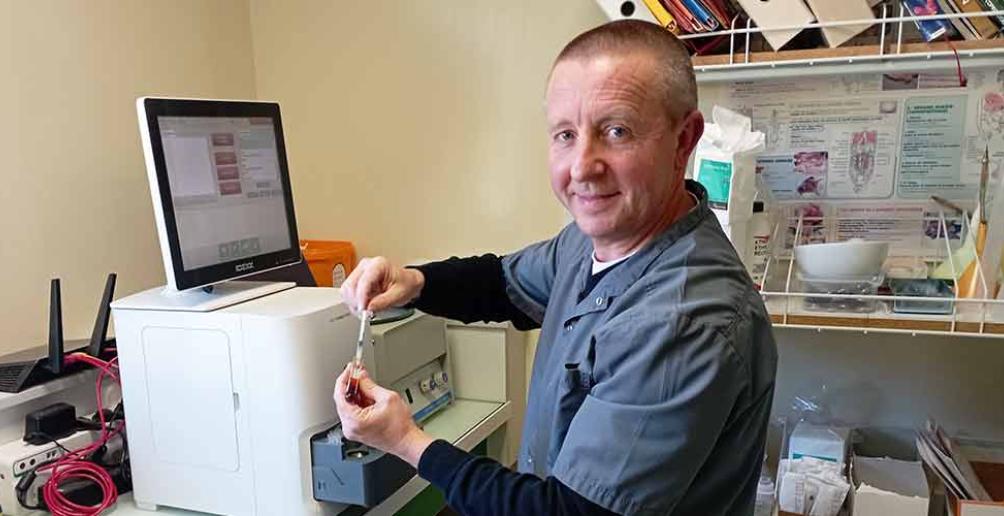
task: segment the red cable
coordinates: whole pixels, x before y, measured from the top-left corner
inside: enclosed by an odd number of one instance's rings
[[[964,74],[962,69],[961,60],[960,56],[956,48],[951,40],[946,33],[944,36],[945,41],[954,53],[956,59],[957,65],[957,70],[959,82],[961,88],[965,88],[967,85],[967,79]]]
[[[110,439],[124,430],[124,422],[109,430],[104,414],[102,384],[105,376],[110,376],[118,385],[117,358],[107,361],[84,354],[74,353],[66,357],[65,363],[84,362],[93,366],[99,370],[96,382],[97,411],[101,427],[101,436],[96,442],[68,453],[51,463],[38,467],[37,472],[51,470],[51,475],[43,486],[42,495],[48,510],[55,516],[98,516],[116,502],[118,494],[114,481],[105,469],[89,460],[91,454],[108,443]],[[59,490],[60,484],[72,480],[87,480],[97,485],[102,490],[102,500],[98,505],[90,506],[81,505],[71,501]]]
[[[704,54],[707,51],[718,45],[722,41],[727,37],[722,35],[716,37],[709,43],[703,46],[699,47],[695,47],[695,55],[699,56]]]
[[[104,468],[92,462],[84,460],[69,460],[54,468],[50,477],[46,482],[43,488],[43,497],[50,512],[55,516],[96,516],[113,505],[117,499],[117,489],[112,478]],[[102,502],[97,505],[89,506],[75,503],[66,498],[59,490],[59,484],[74,479],[87,480],[97,484],[103,493]]]

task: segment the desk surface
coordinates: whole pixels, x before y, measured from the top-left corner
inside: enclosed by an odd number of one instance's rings
[[[424,430],[434,437],[446,440],[463,449],[470,450],[496,430],[511,417],[511,403],[490,402],[464,399],[457,399],[449,408],[438,413],[425,422]],[[429,484],[416,475],[401,488],[379,505],[366,513],[376,516],[393,514],[402,508]],[[116,516],[182,515],[189,516],[205,514],[196,512],[169,508],[162,508],[155,512],[138,509],[133,503],[132,494],[128,493],[120,497],[117,504],[105,514]]]

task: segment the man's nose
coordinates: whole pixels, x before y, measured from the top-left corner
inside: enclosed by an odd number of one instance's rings
[[[606,169],[606,164],[604,160],[601,145],[591,138],[581,138],[578,142],[575,152],[576,152],[575,160],[571,169],[571,177],[575,182],[587,181],[603,174]]]

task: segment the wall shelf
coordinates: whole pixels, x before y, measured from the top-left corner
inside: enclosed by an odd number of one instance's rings
[[[723,55],[695,56],[693,61],[697,79],[699,83],[791,77],[796,76],[800,77],[852,73],[889,73],[907,71],[945,70],[955,67],[954,53],[946,42],[903,44],[900,53],[883,52],[879,45],[848,46],[831,49],[792,50],[776,52],[753,52],[748,55],[749,61],[735,61],[735,56]],[[964,66],[973,68],[1000,67],[1004,61],[1004,39],[975,41],[952,41]]]
[[[1004,323],[1000,322],[969,320],[957,318],[954,322],[950,316],[909,316],[878,312],[870,314],[834,314],[805,311],[791,311],[786,314],[768,299],[767,304],[774,327],[803,328],[817,330],[838,330],[868,333],[895,333],[917,335],[949,335],[1000,338],[1004,338]]]
[[[750,19],[741,24],[737,15],[733,20],[733,27],[727,30],[681,35],[681,39],[692,41],[698,46],[714,39],[728,40],[726,53],[696,56],[692,59],[698,82],[715,82],[833,74],[914,71],[943,69],[955,66],[953,46],[966,66],[975,67],[1001,66],[1004,58],[1004,38],[973,40],[936,41],[931,43],[910,41],[920,37],[914,27],[914,22],[1004,15],[1004,11],[987,11],[971,13],[914,16],[900,5],[883,4],[872,19],[829,21],[764,28],[755,26]],[[875,34],[865,39],[857,38],[840,47],[773,51],[754,51],[752,37],[767,32],[861,26],[874,26]]]
[[[836,222],[837,217],[807,217],[800,213],[775,225],[771,239],[771,248],[764,273],[764,288],[760,291],[774,326],[825,330],[841,330],[862,332],[966,336],[1004,338],[1004,301],[985,294],[996,292],[996,276],[988,278],[979,259],[975,261],[974,297],[927,297],[891,294],[878,292],[866,293],[854,292],[855,286],[835,286],[836,292],[807,292],[802,281],[796,279],[797,256],[792,247],[803,240],[803,227],[821,222],[825,226]],[[953,248],[949,240],[945,213],[939,209],[937,220],[940,242],[943,246],[943,258],[936,260],[949,264],[949,276],[958,278],[966,265],[955,261]],[[918,302],[937,305],[950,304],[943,314],[904,313],[891,310],[893,303],[910,303],[916,307]],[[795,224],[791,243],[779,244],[779,240],[792,229],[791,223]],[[961,217],[964,234],[969,234],[968,214]],[[961,292],[958,280],[951,280],[952,292]],[[929,261],[918,256],[905,256],[920,263]],[[863,308],[862,312],[844,311],[848,307]],[[850,285],[858,285],[860,280],[849,280]],[[854,221],[854,218],[842,218],[841,221]],[[915,219],[890,219],[908,221]]]

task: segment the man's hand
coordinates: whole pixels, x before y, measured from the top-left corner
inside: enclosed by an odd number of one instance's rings
[[[345,437],[400,457],[417,469],[421,455],[433,440],[429,435],[419,429],[412,418],[411,412],[398,393],[381,387],[374,383],[364,370],[359,385],[359,396],[365,401],[360,405],[355,404],[346,399],[346,390],[351,374],[351,363],[338,378],[334,394],[334,399]]]
[[[385,257],[363,258],[341,286],[341,295],[352,311],[367,310],[374,312],[391,307],[404,305],[419,295],[424,285],[424,277],[421,271],[394,266]]]

